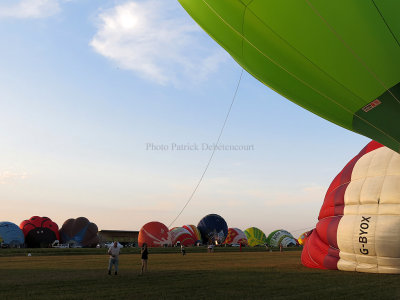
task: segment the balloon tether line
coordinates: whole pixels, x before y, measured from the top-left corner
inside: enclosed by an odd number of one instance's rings
[[[168,228],[170,228],[183,212],[187,206],[193,198],[205,175],[210,165],[215,153],[217,147],[219,143],[228,119],[235,100],[236,98],[239,87],[242,77],[243,73],[243,69],[242,68],[241,73],[232,100],[224,121],[219,134],[217,140],[214,145],[212,152],[204,170],[194,189],[191,194],[187,201],[181,210],[175,218],[169,225]]]
[[[307,230],[308,231],[314,228],[315,228],[315,226],[311,226],[309,227],[308,227],[300,229],[293,230],[289,230],[290,233],[295,232],[303,231]]]

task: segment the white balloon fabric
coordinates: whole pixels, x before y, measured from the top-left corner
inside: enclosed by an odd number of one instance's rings
[[[394,151],[372,140],[356,157],[354,157],[344,168],[333,181],[326,194],[324,203],[321,209],[317,226],[306,238],[302,256],[302,263],[306,266],[315,268],[376,273],[400,273],[400,155]]]

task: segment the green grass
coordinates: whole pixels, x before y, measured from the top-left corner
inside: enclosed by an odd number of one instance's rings
[[[372,274],[309,269],[300,265],[300,251],[282,252],[241,252],[231,250],[231,252],[199,253],[189,253],[184,257],[177,253],[164,253],[156,254],[152,251],[149,257],[149,272],[143,276],[139,276],[140,266],[140,254],[130,254],[120,255],[120,274],[109,276],[106,271],[108,260],[107,255],[103,254],[36,256],[16,256],[0,257],[0,299],[36,299],[40,298],[75,299],[135,299],[139,298],[166,299],[212,299],[216,298],[229,299],[350,299],[400,299],[399,275]]]
[[[29,253],[36,256],[71,255],[86,255],[103,254],[107,252],[107,248],[36,248],[7,248],[5,249],[0,249],[0,257],[15,256],[25,256]],[[150,252],[159,254],[162,253],[180,253],[180,247],[169,247],[167,248],[152,248]],[[207,246],[202,246],[200,247],[189,247],[185,248],[187,253],[202,253],[207,252]],[[238,252],[240,248],[234,247],[215,247],[215,252]],[[243,247],[242,250],[244,252],[261,252],[265,251],[265,247]],[[135,254],[140,253],[140,248],[123,248],[123,253],[128,254]],[[300,251],[302,248],[289,248],[285,251]],[[274,248],[273,251],[279,251],[279,248]]]

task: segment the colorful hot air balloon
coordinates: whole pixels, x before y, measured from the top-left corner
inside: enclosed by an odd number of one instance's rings
[[[140,247],[142,247],[143,243],[146,243],[148,247],[162,247],[165,245],[171,245],[171,239],[169,231],[167,227],[162,223],[155,221],[145,224],[139,231],[138,242]]]
[[[189,231],[192,237],[195,241],[195,244],[200,243],[201,243],[201,234],[197,227],[194,225],[184,225],[182,227]]]
[[[297,245],[297,241],[288,231],[280,229],[281,230],[276,230],[270,233],[267,238],[267,244],[271,247],[278,247],[281,245],[284,247],[288,247],[295,246]]]
[[[80,217],[75,219],[72,218],[65,221],[60,230],[60,237],[62,243],[72,243],[77,246],[86,247],[93,247],[97,245],[99,241],[98,233],[98,229],[97,225],[91,222],[85,217]]]
[[[231,244],[236,244],[247,245],[248,243],[247,238],[244,232],[241,230],[237,228],[228,228],[228,234],[225,240],[224,244],[233,245]]]
[[[247,1],[239,0],[179,0],[189,15],[247,71],[263,83],[298,105],[338,125],[376,140],[397,152],[400,152],[400,59],[399,50],[400,30],[400,20],[395,12],[400,12],[400,0],[350,1],[292,1],[258,0]]]
[[[0,222],[0,240],[3,245],[7,245],[9,247],[19,247],[23,245],[24,243],[24,235],[22,231],[16,224],[9,222]]]
[[[400,273],[400,155],[372,140],[357,156],[355,156],[334,179],[327,192],[321,209],[316,227],[306,238],[302,254],[302,262],[305,266],[314,268],[379,273]]]
[[[209,214],[201,219],[197,227],[201,234],[204,243],[208,244],[212,243],[212,244],[216,243],[221,244],[224,242],[226,237],[228,233],[228,227],[226,221],[220,216],[216,214]]]
[[[188,246],[192,246],[196,244],[197,240],[198,239],[193,238],[192,234],[186,229],[182,227],[175,227],[170,230],[170,234],[173,246],[174,245],[176,245],[178,241],[181,245]]]
[[[299,236],[298,241],[299,245],[304,245],[306,237],[307,237],[309,232],[305,232]]]
[[[32,248],[47,247],[55,241],[60,239],[58,225],[49,218],[45,217],[34,216],[27,220],[23,221],[20,225],[20,227],[24,234],[27,247]]]
[[[261,245],[265,245],[267,242],[266,236],[263,231],[255,227],[249,227],[251,228],[247,228],[244,232],[246,236],[248,241],[248,245],[252,247]]]

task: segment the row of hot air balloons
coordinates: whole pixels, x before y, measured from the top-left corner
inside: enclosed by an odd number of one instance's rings
[[[193,225],[185,225],[181,227],[175,227],[169,230],[165,225],[159,222],[149,222],[142,227],[139,233],[138,241],[140,246],[147,242],[149,247],[157,247],[175,245],[179,243],[185,246],[191,246],[199,244],[240,244],[254,247],[255,246],[268,244],[272,247],[277,247],[282,244],[285,247],[293,246],[297,245],[296,239],[288,232],[284,230],[277,230],[272,232],[268,237],[259,229],[255,227],[251,227],[243,231],[237,228],[228,228],[226,221],[220,216],[216,214],[209,214],[200,220],[197,226]],[[66,243],[81,247],[94,247],[99,243],[98,230],[97,225],[91,222],[85,217],[81,217],[74,219],[69,219],[65,221],[60,229],[57,224],[47,217],[34,216],[29,219],[21,222],[20,226],[10,222],[0,222],[0,242],[11,247],[25,246],[30,248],[47,247],[57,240],[62,243]]]
[[[72,218],[65,221],[60,229],[57,224],[47,217],[34,216],[29,219],[21,222],[20,226],[10,222],[0,222],[0,242],[4,245],[11,247],[18,247],[25,246],[31,248],[47,247],[57,240],[63,243],[73,244],[74,246],[83,247],[92,247],[97,245],[99,241],[98,234],[98,229],[97,225],[91,222],[86,217],[81,217],[74,219]]]
[[[251,227],[243,231],[237,228],[228,228],[226,221],[220,216],[216,214],[209,214],[200,220],[197,226],[193,225],[185,225],[181,227],[175,227],[169,230],[165,224],[155,221],[147,223],[140,229],[138,238],[139,246],[141,246],[145,243],[150,247],[160,247],[180,244],[186,246],[192,246],[200,243],[205,244],[236,244],[247,245],[252,247],[266,244],[272,247],[278,247],[281,245],[284,247],[297,246],[298,242],[290,233],[284,230],[275,230],[267,236],[259,229],[255,227]]]

